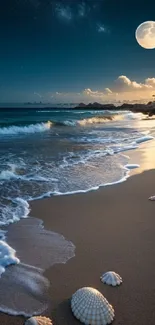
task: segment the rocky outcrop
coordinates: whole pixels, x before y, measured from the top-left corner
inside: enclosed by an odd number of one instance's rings
[[[133,104],[125,103],[119,106],[115,106],[114,104],[101,104],[96,102],[87,104],[81,103],[73,109],[84,109],[88,110],[92,109],[103,110],[124,110],[128,110],[134,112],[140,112],[149,116],[151,116],[155,115],[155,102],[153,101],[154,102],[149,102],[146,104],[137,104],[139,103]]]

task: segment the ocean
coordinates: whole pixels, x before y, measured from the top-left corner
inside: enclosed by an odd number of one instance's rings
[[[139,166],[129,165],[129,158],[126,152],[131,149],[137,149],[142,142],[153,139],[155,135],[154,120],[146,120],[143,114],[124,111],[88,111],[53,109],[55,110],[37,108],[32,110],[26,109],[0,110],[0,186],[1,190],[0,201],[0,224],[1,228],[0,257],[0,291],[5,290],[6,283],[11,283],[11,291],[6,298],[0,298],[0,310],[13,314],[31,315],[42,311],[46,306],[40,302],[40,297],[48,286],[47,280],[43,276],[43,270],[48,266],[58,263],[64,263],[75,254],[74,244],[60,235],[44,230],[41,221],[28,218],[30,201],[54,195],[62,195],[96,190],[101,186],[112,185],[124,181],[129,177],[130,168]],[[27,259],[23,244],[19,235],[18,221],[24,219],[22,225],[25,234],[26,228],[26,238],[31,238],[30,250],[36,243],[42,255],[47,257],[38,262],[35,253],[32,260]],[[8,297],[15,294],[17,284],[22,297],[26,296],[27,305],[23,304],[12,305]],[[53,249],[53,256],[44,252],[47,246]],[[7,225],[12,224],[8,234],[3,230]],[[35,298],[33,302],[30,298],[32,287]],[[15,264],[14,269],[6,267],[11,264]],[[16,241],[16,251],[13,249]],[[12,278],[17,280],[12,284]],[[27,283],[23,280],[27,277]]]

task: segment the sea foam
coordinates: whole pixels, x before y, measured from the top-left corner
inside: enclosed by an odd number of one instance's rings
[[[40,123],[28,125],[29,126],[18,126],[12,125],[14,126],[4,127],[0,128],[0,135],[8,135],[25,134],[34,133],[38,132],[42,132],[46,131],[51,128],[52,123],[49,121],[45,123]]]
[[[141,137],[136,140],[136,143],[140,143],[154,139],[154,137],[150,135],[145,136]]]
[[[4,273],[7,266],[14,264],[17,264],[21,261],[15,256],[16,252],[16,251],[5,242],[1,240],[0,241],[0,276],[1,276],[3,272]]]
[[[135,168],[139,168],[141,166],[137,164],[128,164],[124,166],[126,167],[125,168],[128,170],[135,169]]]
[[[1,291],[0,300],[0,311],[12,315],[22,315],[28,317],[34,315],[43,313],[48,307],[49,301],[48,293],[48,289],[50,284],[48,280],[43,276],[43,271],[32,266],[27,265],[19,263],[19,264],[9,266],[3,274],[0,280],[0,293]]]
[[[48,296],[48,290],[50,283],[43,274],[44,270],[55,264],[62,263],[66,263],[71,258],[75,256],[75,248],[74,244],[66,239],[61,235],[44,229],[42,220],[34,218],[28,218],[20,221],[9,226],[7,233],[7,240],[8,244],[0,242],[0,249],[3,248],[3,252],[5,263],[0,258],[0,266],[2,263],[2,272],[6,270],[0,280],[0,311],[13,315],[32,316],[30,315],[40,314],[48,308],[49,299]],[[20,262],[15,256],[15,251],[9,245],[13,246],[18,252],[18,256],[20,256]],[[11,265],[5,269],[5,267],[11,264],[16,264],[17,265]]]

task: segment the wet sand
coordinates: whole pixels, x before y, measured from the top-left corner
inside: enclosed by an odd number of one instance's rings
[[[138,325],[155,325],[155,279],[154,275],[155,269],[155,202],[149,202],[148,197],[155,194],[155,170],[142,171],[153,167],[154,161],[153,153],[154,147],[150,146],[147,151],[142,148],[141,152],[135,151],[130,153],[131,157],[130,163],[141,163],[141,172],[130,177],[126,182],[112,186],[104,187],[97,191],[93,191],[85,194],[79,194],[55,197],[48,199],[37,201],[31,203],[31,216],[44,220],[44,225],[46,229],[50,229],[63,235],[74,243],[76,247],[76,256],[68,261],[67,264],[62,264],[56,265],[49,269],[45,273],[51,283],[50,293],[51,297],[51,305],[46,314],[52,317],[56,325],[80,324],[72,315],[69,304],[69,299],[74,292],[79,288],[85,286],[90,286],[98,289],[108,300],[113,306],[115,310],[115,325],[129,325],[133,324]],[[109,270],[113,270],[119,273],[123,278],[123,284],[117,288],[113,288],[100,282],[100,275]],[[0,314],[0,324],[15,325],[19,325],[24,323],[24,319],[19,317],[11,317]],[[135,159],[139,157],[139,162]],[[144,167],[146,162],[148,167]]]

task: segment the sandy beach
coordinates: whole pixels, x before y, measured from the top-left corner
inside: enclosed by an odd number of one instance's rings
[[[45,228],[60,233],[66,238],[72,241],[76,247],[76,255],[65,264],[56,265],[47,270],[45,274],[51,282],[50,294],[51,298],[51,305],[49,310],[44,314],[51,317],[56,325],[80,324],[72,315],[69,304],[69,299],[76,290],[84,286],[90,286],[99,290],[108,300],[113,306],[115,310],[115,319],[114,324],[154,325],[155,321],[155,313],[154,309],[155,295],[155,279],[154,275],[155,265],[155,239],[154,235],[155,231],[155,221],[154,217],[155,203],[148,200],[150,196],[155,194],[155,170],[151,169],[154,165],[154,141],[146,148],[144,144],[140,150],[129,152],[131,159],[130,163],[140,163],[141,166],[140,170],[134,170],[133,175],[125,182],[115,185],[101,188],[97,191],[93,191],[85,194],[79,194],[53,197],[37,201],[31,202],[31,216],[43,219]],[[123,277],[123,284],[117,288],[113,288],[100,282],[100,278],[101,274],[112,269]],[[18,317],[13,317],[2,314],[0,316],[0,324],[6,325],[20,325],[24,324],[24,318]]]

